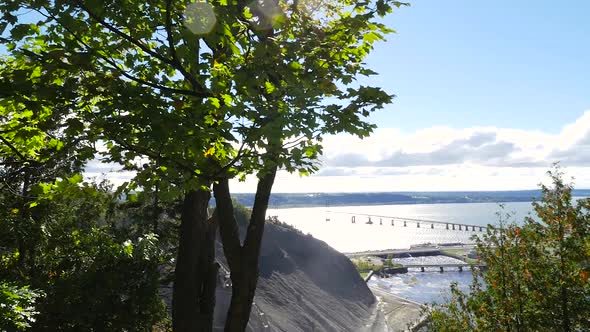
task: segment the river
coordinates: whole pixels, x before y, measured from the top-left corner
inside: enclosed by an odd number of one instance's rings
[[[419,204],[325,207],[274,209],[269,210],[267,216],[277,216],[283,222],[287,223],[327,243],[341,252],[352,252],[400,248],[408,248],[413,245],[428,243],[438,244],[447,243],[472,243],[472,235],[480,235],[479,228],[459,231],[457,226],[455,231],[446,229],[446,225],[435,224],[433,229],[429,223],[421,223],[420,228],[414,223],[407,223],[405,227],[394,219],[394,226],[391,226],[391,218],[375,217],[377,215],[391,217],[399,217],[431,220],[451,223],[475,225],[484,227],[488,224],[498,225],[498,213],[512,213],[512,221],[519,222],[533,210],[530,202],[504,203],[503,209],[497,203]],[[398,296],[420,303],[444,302],[449,293],[449,284],[456,281],[461,289],[467,290],[472,280],[472,273],[467,269],[461,272],[451,270],[441,273],[436,270],[421,272],[416,270],[382,279],[374,277],[369,283]],[[438,262],[455,259],[441,256],[419,258]],[[372,225],[366,224],[369,218],[366,214],[371,214]],[[355,225],[350,221],[355,216]]]
[[[405,228],[402,222],[396,221],[394,217],[398,217],[431,220],[449,223],[476,225],[484,227],[488,224],[497,224],[499,219],[495,214],[503,210],[495,203],[450,203],[446,204],[412,204],[356,206],[322,207],[276,209],[269,209],[267,216],[278,216],[279,220],[294,226],[304,232],[324,241],[341,252],[355,252],[369,250],[396,249],[408,248],[413,245],[428,243],[438,244],[447,243],[473,243],[471,236],[481,234],[479,228],[459,231],[457,225],[456,230],[446,230],[446,225],[435,224],[433,229],[431,223],[421,223],[419,229],[416,223],[407,222]],[[520,221],[532,210],[531,203],[527,202],[504,203],[503,214],[510,213],[514,215],[513,220]],[[372,215],[371,220],[373,224],[366,224],[370,217],[364,215]],[[354,215],[356,224],[351,223]],[[393,225],[391,225],[391,219],[395,220]]]

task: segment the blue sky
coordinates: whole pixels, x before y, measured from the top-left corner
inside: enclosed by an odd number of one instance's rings
[[[366,62],[381,75],[360,82],[377,85],[398,96],[393,104],[370,117],[379,127],[373,136],[363,141],[342,135],[326,138],[321,170],[307,179],[283,174],[275,182],[274,192],[334,191],[339,192],[416,190],[506,190],[533,189],[548,178],[544,175],[553,162],[560,162],[568,176],[574,177],[577,188],[590,188],[590,111],[590,68],[590,1],[570,1],[566,3],[543,1],[415,1],[386,18],[384,23],[399,32],[377,46]],[[237,191],[254,191],[253,181],[235,184]]]
[[[590,105],[590,21],[587,16],[590,11],[590,1],[571,1],[566,3],[543,1],[413,1],[410,7],[400,9],[386,19],[386,24],[399,32],[389,37],[388,42],[379,44],[366,62],[381,74],[377,80],[381,86],[398,95],[394,104],[371,118],[382,127],[399,127],[405,132],[436,125],[444,125],[459,128],[474,126],[493,126],[540,130],[550,133],[557,133],[562,125],[575,121]]]

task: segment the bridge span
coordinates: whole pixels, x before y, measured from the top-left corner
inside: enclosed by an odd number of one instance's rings
[[[440,263],[438,264],[404,264],[400,267],[388,268],[383,268],[379,273],[375,272],[374,274],[387,275],[401,273],[407,273],[410,268],[416,269],[420,269],[421,272],[426,272],[426,269],[438,269],[438,272],[442,273],[449,270],[449,268],[456,268],[459,272],[463,272],[464,268],[477,269],[486,270],[487,266],[483,264],[456,263]],[[370,278],[365,279],[369,280]]]
[[[475,248],[475,244],[465,244],[463,245],[446,245],[427,247],[413,247],[405,249],[397,249],[375,250],[364,251],[360,252],[344,253],[347,257],[351,258],[363,256],[386,256],[390,255],[395,256],[403,256],[407,255],[418,256],[424,256],[443,255],[442,250],[454,250],[459,249],[470,250]]]
[[[372,225],[375,224],[383,225],[388,223],[392,226],[399,226],[408,227],[408,224],[413,224],[418,228],[422,228],[420,227],[435,229],[435,224],[439,229],[452,230],[459,230],[470,231],[477,232],[475,231],[483,232],[485,227],[480,225],[469,224],[453,222],[438,221],[434,220],[412,218],[393,216],[374,214],[359,213],[338,211],[326,210],[326,213],[335,214],[351,215],[351,223],[356,224],[357,222],[357,217],[365,217],[368,219],[363,223]],[[330,221],[330,217],[326,217],[326,221]],[[375,221],[372,221],[374,217]]]

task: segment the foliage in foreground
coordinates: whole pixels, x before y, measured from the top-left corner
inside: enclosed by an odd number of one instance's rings
[[[77,183],[78,176],[66,180],[58,180],[52,185],[38,185],[33,192],[38,194],[37,199],[32,202],[17,196],[5,194],[0,196],[0,205],[3,211],[0,216],[0,246],[4,248],[0,263],[0,329],[15,330],[31,328],[36,331],[92,331],[96,330],[121,331],[148,330],[165,318],[165,308],[158,294],[162,256],[158,237],[148,232],[137,223],[126,225],[132,216],[129,209],[121,206],[107,187]],[[16,284],[29,286],[17,288]]]
[[[43,295],[40,291],[33,290],[26,286],[21,287],[5,282],[0,282],[0,328],[18,331],[31,327],[31,324],[35,322],[35,315],[39,313],[35,309],[35,300]]]
[[[217,217],[225,255],[231,272],[233,294],[226,329],[237,331],[246,329],[258,277],[257,266],[269,197],[277,171],[298,172],[303,175],[316,171],[324,135],[345,133],[365,138],[375,127],[366,117],[392,101],[393,96],[377,87],[361,85],[357,79],[376,75],[364,62],[376,43],[394,31],[384,25],[381,18],[404,4],[393,0],[281,1],[193,1],[71,0],[67,1],[5,0],[0,3],[0,44],[8,55],[0,64],[0,102],[0,155],[7,154],[19,164],[37,160],[47,141],[57,150],[87,142],[85,155],[73,155],[79,164],[101,153],[106,161],[115,162],[136,173],[133,181],[122,186],[129,195],[138,188],[153,190],[161,200],[184,199],[174,283],[173,320],[175,329],[181,331],[212,330],[216,265],[214,247],[215,225],[209,222],[207,208],[213,189],[219,212]],[[228,180],[254,174],[258,181],[256,200],[243,243],[238,239]],[[54,130],[50,135],[37,124],[51,117],[59,118],[63,130]]]
[[[469,294],[462,292],[456,285],[452,285],[450,303],[434,306],[428,327],[431,331],[586,331],[590,329],[590,285],[588,281],[590,254],[590,203],[588,199],[572,200],[572,185],[564,183],[562,171],[556,168],[548,173],[553,183],[552,187],[541,186],[543,195],[541,202],[532,203],[538,219],[526,217],[522,225],[511,224],[505,225],[502,219],[499,229],[488,227],[487,232],[476,244],[481,261],[488,266],[487,272],[475,271]]]

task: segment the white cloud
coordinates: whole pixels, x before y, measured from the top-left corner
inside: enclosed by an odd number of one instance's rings
[[[308,178],[284,175],[275,182],[275,192],[306,192],[405,191],[462,190],[513,190],[537,188],[539,183],[546,180],[546,172],[555,161],[564,166],[567,175],[575,177],[576,188],[590,188],[590,111],[587,111],[573,123],[565,126],[556,134],[545,133],[541,131],[491,127],[478,127],[459,129],[444,127],[426,128],[413,133],[403,134],[398,128],[385,128],[376,130],[372,136],[363,140],[345,135],[336,135],[325,139],[324,155],[320,172]],[[240,184],[241,191],[253,191],[254,187]]]
[[[349,135],[335,135],[324,138],[324,151],[319,172],[309,177],[301,177],[280,171],[275,182],[273,192],[329,192],[470,190],[506,190],[533,189],[546,178],[545,174],[553,162],[561,161],[567,175],[576,177],[576,188],[590,188],[590,111],[587,111],[573,123],[563,127],[559,133],[552,134],[534,130],[488,127],[478,127],[459,129],[444,127],[426,128],[406,135],[398,128],[380,128],[371,136],[362,140]],[[256,187],[255,177],[251,177],[245,182],[232,181],[232,192],[253,192]],[[116,178],[120,183],[127,174],[119,174]],[[101,168],[95,164],[93,168]]]

